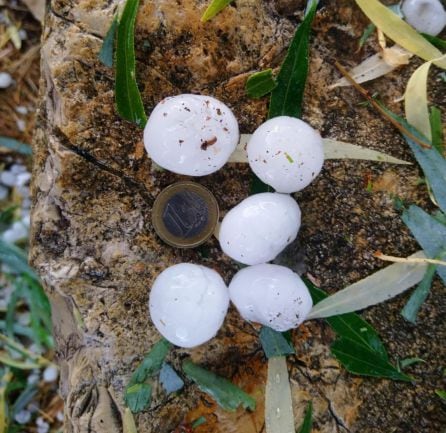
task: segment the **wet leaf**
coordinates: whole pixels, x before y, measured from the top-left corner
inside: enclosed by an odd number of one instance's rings
[[[204,22],[208,21],[214,17],[233,1],[234,0],[212,0],[211,2],[205,11],[201,18],[201,21]]]
[[[137,383],[127,388],[125,394],[125,402],[128,407],[133,413],[137,413],[142,411],[147,408],[150,404],[151,400],[152,386],[146,383]]]
[[[118,24],[118,20],[117,16],[115,16],[105,37],[100,51],[98,56],[100,61],[106,66],[111,68],[113,65],[114,50],[115,44],[115,40],[116,32]]]
[[[312,423],[313,425],[312,418],[312,414],[313,410],[311,401],[309,401],[308,404],[303,423],[298,433],[311,433],[312,429]]]
[[[118,114],[124,119],[136,123],[139,127],[143,128],[147,120],[139,90],[136,81],[134,39],[134,30],[139,0],[127,0],[119,23],[117,27],[116,66],[115,97]]]
[[[195,364],[189,360],[185,360],[182,365],[184,373],[193,381],[195,382],[202,391],[214,398],[218,405],[225,410],[235,411],[241,404],[243,408],[253,410],[255,409],[256,403],[253,398],[231,382]]]
[[[245,88],[247,95],[252,98],[260,98],[266,95],[272,91],[277,85],[272,73],[272,69],[267,69],[250,75],[246,83]]]
[[[412,205],[403,212],[402,219],[425,252],[428,257],[433,258],[443,257],[446,253],[446,226],[418,206]],[[438,274],[446,284],[446,267],[442,266],[438,266],[436,270]]]
[[[317,0],[309,0],[307,4],[307,8],[305,16],[302,22],[297,29],[286,55],[276,79],[277,85],[271,94],[268,118],[285,115],[286,116],[297,117],[301,116],[301,108],[308,73],[309,55],[309,39],[312,23],[316,13],[317,4]]]
[[[411,381],[410,377],[400,372],[392,365],[376,352],[354,341],[344,337],[341,337],[336,340],[331,347],[331,351],[333,354],[350,373],[361,375],[369,376],[392,379],[392,380]]]
[[[0,136],[0,147],[3,147],[14,151],[24,155],[32,155],[32,149],[29,145],[12,138],[7,137],[3,136]]]
[[[314,306],[307,318],[323,318],[348,313],[366,308],[373,305],[386,301],[414,286],[422,280],[427,268],[426,263],[395,263],[360,280],[321,301]],[[421,251],[409,257],[413,258],[426,257]]]
[[[161,369],[160,374],[160,382],[162,386],[168,395],[169,394],[178,391],[184,387],[184,383],[183,381],[169,363],[164,363]]]
[[[264,325],[261,329],[259,336],[261,344],[267,358],[278,356],[285,356],[291,354],[295,354],[294,348],[292,345],[282,333],[265,326]]]

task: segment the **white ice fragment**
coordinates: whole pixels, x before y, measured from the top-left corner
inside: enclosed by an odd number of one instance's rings
[[[144,132],[144,143],[146,150],[155,163],[162,167],[175,173],[193,176],[201,176],[210,174],[218,170],[225,164],[236,147],[239,139],[239,132],[237,120],[230,109],[224,104],[213,97],[200,95],[184,94],[163,99],[153,110],[147,122]]]
[[[26,127],[26,123],[25,120],[21,119],[17,119],[16,122],[17,127],[20,132],[21,132],[25,131]]]
[[[16,178],[17,176],[13,172],[4,170],[6,171],[4,171],[0,172],[0,183],[1,183],[6,186],[10,187],[14,187],[16,184]]]
[[[304,121],[286,116],[280,116],[269,120],[262,124],[253,134],[247,146],[248,161],[255,174],[265,183],[273,187],[277,192],[288,193],[299,191],[311,183],[321,170],[324,159],[323,142],[319,133]]]
[[[21,410],[15,414],[14,419],[17,423],[23,425],[23,424],[27,424],[31,419],[31,415],[30,411],[26,410],[27,409],[23,409]]]
[[[263,263],[273,260],[285,247],[295,240],[300,227],[301,213],[298,204],[290,195],[275,193],[261,193],[248,197],[228,212],[224,218],[220,227],[219,236],[220,245],[223,251],[233,259],[245,264],[251,265]]]
[[[28,172],[18,173],[16,180],[16,185],[19,186],[23,186],[27,184],[30,181],[31,177],[31,173]]]
[[[10,74],[5,72],[0,72],[0,89],[4,89],[9,87],[13,82],[13,80]]]
[[[6,187],[2,185],[0,185],[0,201],[5,200],[8,198],[9,193],[9,189]]]
[[[52,365],[51,365],[47,367],[46,367],[43,373],[43,378],[44,382],[50,383],[56,381],[58,377],[58,369],[56,366]]]
[[[404,16],[405,20],[417,30],[424,33],[434,36],[438,35],[446,25],[446,12],[440,0],[404,0],[401,9]]]
[[[158,331],[169,341],[178,346],[188,348],[200,345],[214,337],[221,326],[227,311],[229,300],[228,290],[223,280],[217,272],[204,266],[188,263],[182,263],[170,267],[163,271],[156,279],[151,289],[149,303],[151,319]]]
[[[303,322],[312,308],[312,299],[306,285],[298,275],[286,267],[272,264],[261,264],[242,269],[233,278],[229,286],[230,298],[243,318],[249,321],[259,323],[280,332],[295,328]]]
[[[20,240],[25,239],[28,235],[28,230],[26,226],[21,222],[23,221],[15,221],[11,226],[11,227],[4,231],[2,235],[1,236],[2,240],[8,243],[14,243]]]

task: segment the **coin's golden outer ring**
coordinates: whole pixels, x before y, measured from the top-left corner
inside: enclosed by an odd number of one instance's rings
[[[155,230],[159,237],[166,243],[174,247],[183,248],[193,248],[199,246],[211,237],[218,222],[219,216],[219,209],[218,204],[213,194],[205,187],[197,183],[189,181],[182,181],[173,184],[167,187],[159,194],[154,203],[152,211],[152,223]],[[169,231],[165,224],[163,217],[164,211],[169,200],[177,194],[185,191],[195,193],[204,201],[208,211],[208,221],[204,228],[195,236],[185,238],[176,236]]]

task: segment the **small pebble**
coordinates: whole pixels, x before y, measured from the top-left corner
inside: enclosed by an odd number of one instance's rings
[[[5,89],[9,87],[13,82],[13,80],[10,74],[5,72],[0,72],[0,87],[1,89]]]
[[[50,365],[44,370],[43,374],[43,378],[44,382],[48,382],[47,383],[56,381],[58,377],[58,369],[56,366]]]

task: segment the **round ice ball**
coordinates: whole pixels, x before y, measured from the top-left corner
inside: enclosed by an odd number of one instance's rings
[[[213,97],[200,95],[184,94],[163,99],[153,110],[144,129],[144,144],[146,150],[155,163],[164,168],[175,173],[193,176],[204,176],[219,170],[227,161],[235,149],[239,140],[239,132],[237,120],[230,109],[224,104]]]
[[[275,193],[260,193],[248,197],[229,211],[223,219],[219,233],[219,239],[222,251],[235,260],[248,265],[263,263],[273,260],[285,247],[295,240],[300,227],[301,217],[300,207],[290,195]]]
[[[446,12],[440,0],[405,0],[402,4],[401,9],[406,21],[417,30],[424,33],[435,36],[439,34],[446,25]]]
[[[304,121],[286,116],[280,116],[269,120],[264,123],[255,131],[247,145],[248,160],[252,170],[263,182],[273,187],[277,192],[288,193],[299,191],[311,183],[320,172],[324,161],[323,143],[320,134]]]
[[[215,336],[222,324],[228,308],[229,300],[228,290],[221,276],[215,271],[206,267],[189,263],[182,263],[170,267],[163,271],[156,279],[151,289],[149,301],[149,308],[152,321],[160,333],[169,341],[178,346],[186,348],[197,346],[206,342]]]
[[[312,308],[312,299],[306,286],[298,275],[286,267],[272,264],[261,264],[241,269],[234,277],[229,286],[230,298],[242,317],[246,320],[262,324],[280,332],[295,328],[303,322]]]

